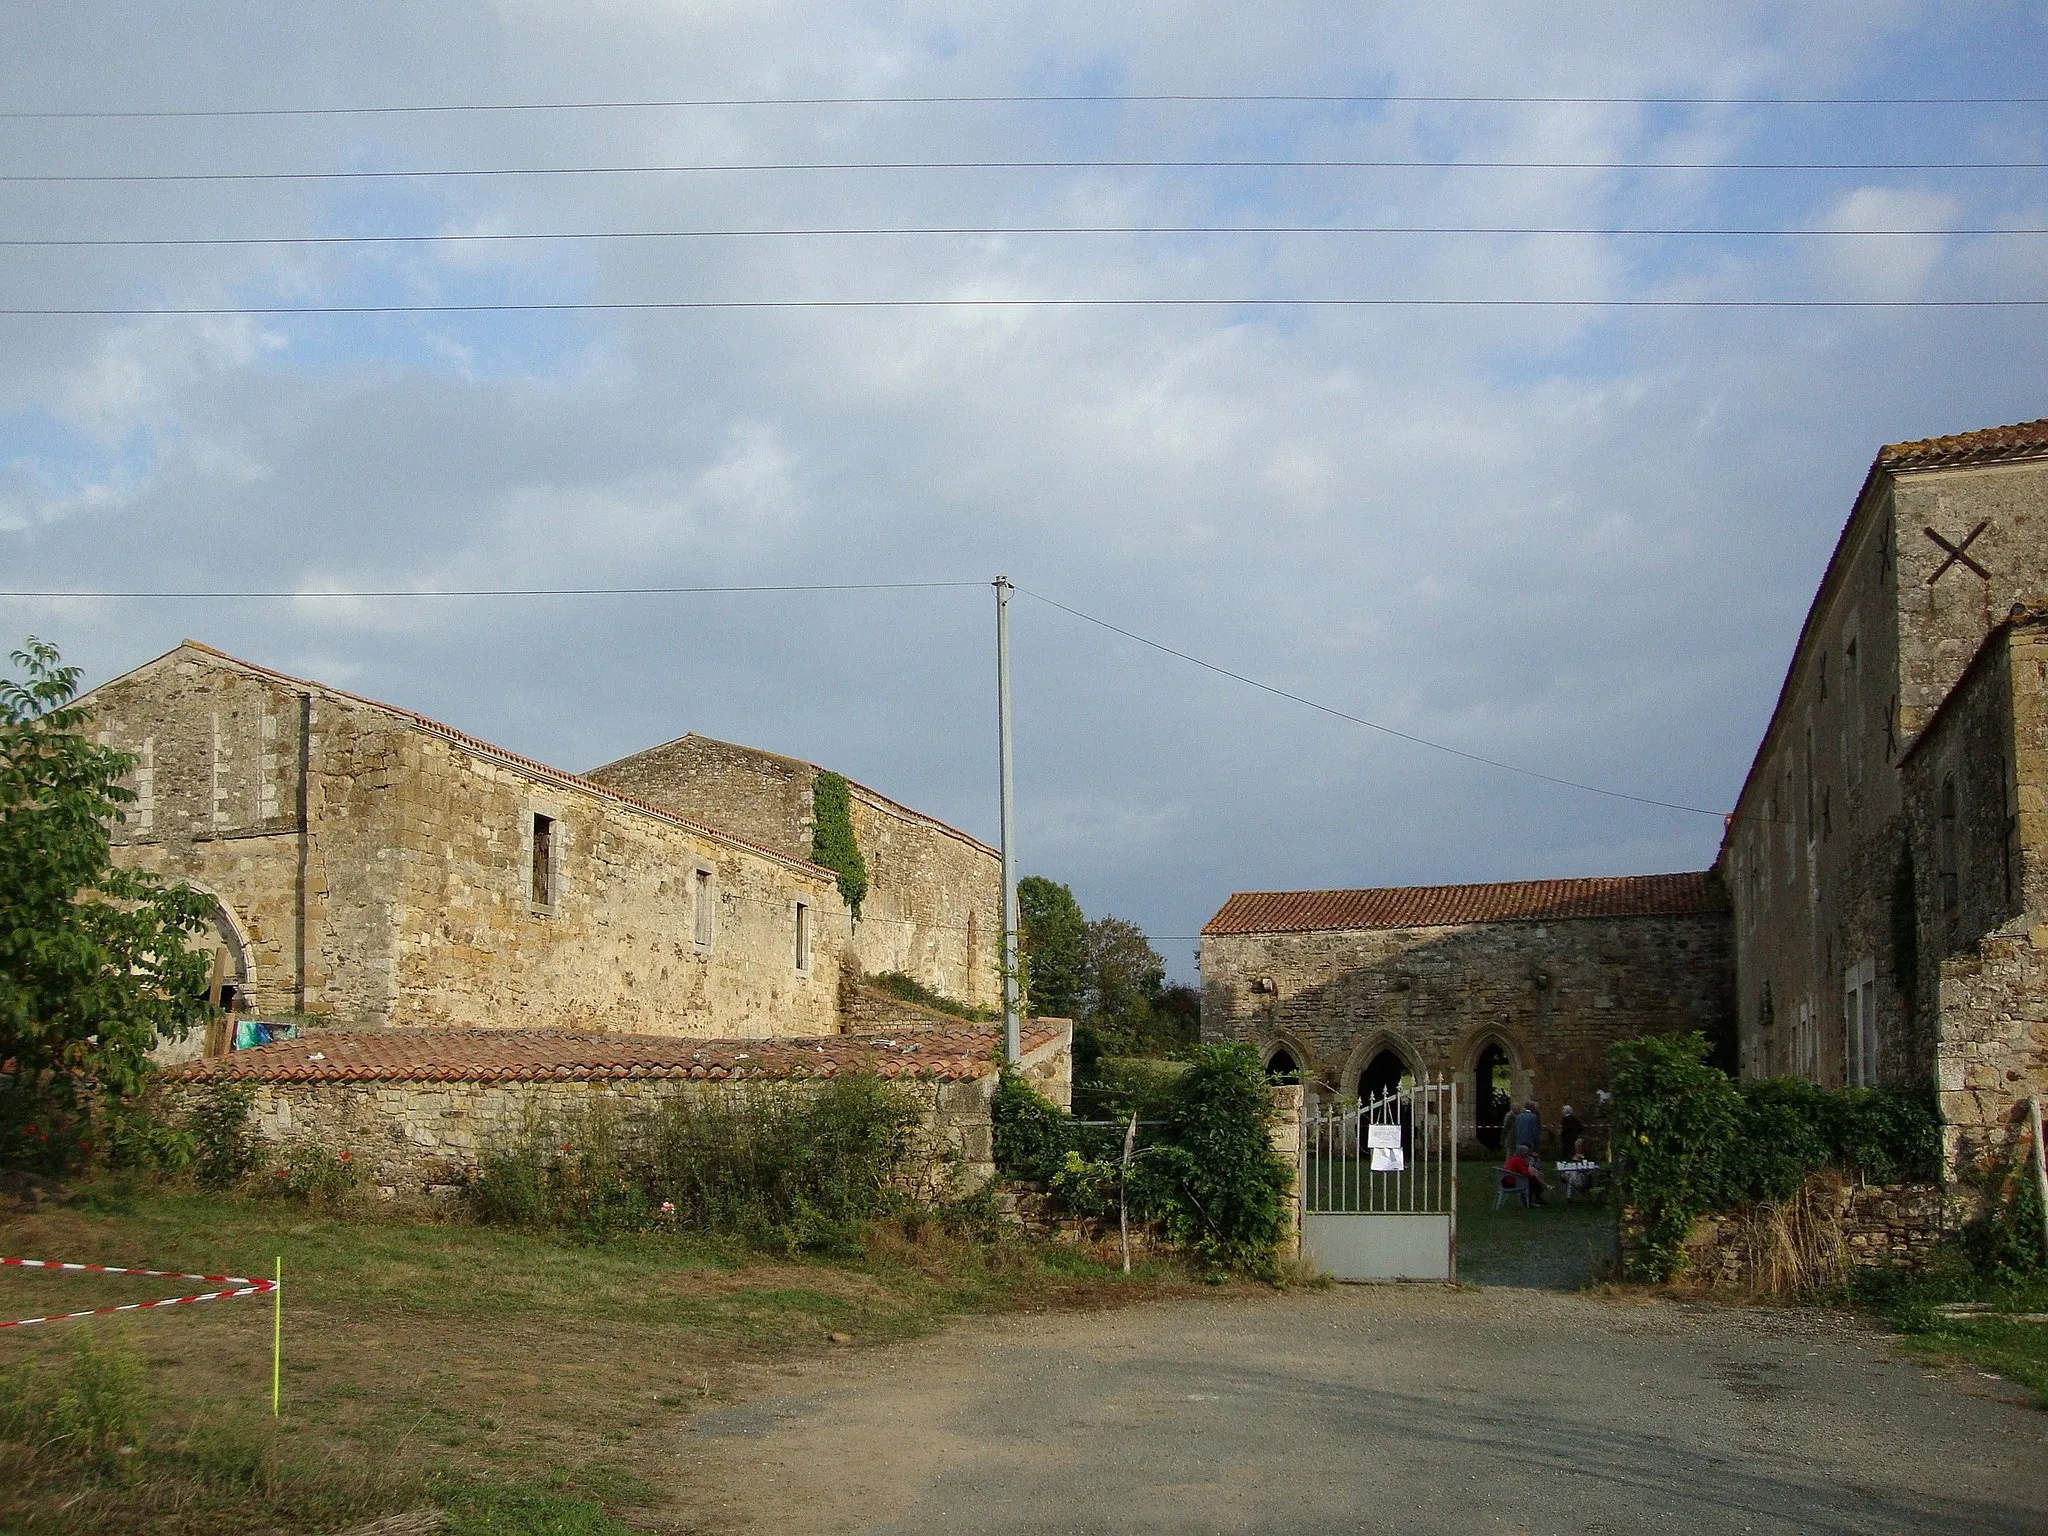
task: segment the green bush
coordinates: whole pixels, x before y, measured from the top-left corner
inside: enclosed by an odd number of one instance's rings
[[[327,1206],[340,1204],[364,1184],[364,1171],[346,1149],[337,1153],[318,1143],[300,1142],[286,1147],[270,1182],[270,1191],[304,1203]]]
[[[1176,1247],[1213,1269],[1266,1275],[1274,1271],[1292,1172],[1270,1147],[1271,1089],[1256,1051],[1242,1043],[1202,1047],[1185,1070],[1158,1079],[1163,1094],[1156,1102],[1163,1124],[1135,1158],[1126,1196],[1133,1215],[1159,1223]],[[1122,1139],[1112,1126],[1094,1130],[1077,1124],[1012,1074],[1005,1074],[994,1099],[995,1155],[999,1172],[1044,1183],[1069,1210],[1098,1216],[1116,1210]]]
[[[838,874],[838,891],[857,920],[870,880],[865,861],[857,842],[851,815],[850,782],[837,773],[821,770],[816,774],[813,785],[813,862]]]
[[[470,1207],[481,1221],[567,1229],[592,1240],[623,1231],[672,1230],[731,1237],[783,1251],[844,1249],[862,1224],[907,1201],[903,1186],[919,1153],[920,1114],[913,1099],[872,1075],[847,1074],[811,1086],[768,1084],[677,1096],[647,1115],[627,1119],[603,1101],[568,1119],[531,1121],[511,1142],[486,1151],[469,1191]]]
[[[1186,1063],[1142,1057],[1101,1056],[1089,1076],[1076,1082],[1074,1090],[1074,1114],[1081,1120],[1125,1121],[1135,1112],[1142,1121],[1163,1121],[1172,1114],[1178,1082],[1187,1070]]]
[[[196,1153],[196,1139],[188,1126],[165,1123],[154,1111],[154,1106],[138,1099],[112,1100],[104,1107],[99,1118],[98,1141],[108,1167],[116,1171],[177,1175],[191,1166]]]
[[[1698,1216],[1745,1202],[1787,1200],[1817,1169],[1832,1166],[1855,1171],[1878,1184],[1931,1171],[1940,1156],[1939,1123],[1928,1095],[1892,1089],[1832,1090],[1789,1078],[1737,1084],[1707,1060],[1712,1046],[1696,1033],[1644,1037],[1611,1046],[1614,1146],[1623,1201],[1633,1219],[1631,1272],[1636,1278],[1664,1281],[1683,1268],[1685,1239]]]
[[[908,974],[899,971],[878,973],[863,978],[863,984],[898,999],[972,1022],[987,1022],[1000,1017],[1000,1011],[971,1005],[937,992]]]
[[[210,1085],[186,1118],[185,1127],[193,1142],[192,1172],[202,1187],[219,1190],[233,1188],[247,1179],[259,1163],[259,1151],[251,1120],[255,1091],[250,1084],[225,1080]]]
[[[91,1325],[76,1325],[73,1330],[63,1375],[53,1392],[43,1389],[32,1361],[0,1375],[0,1432],[11,1438],[109,1465],[139,1442],[150,1407],[143,1362],[119,1334],[97,1341]]]

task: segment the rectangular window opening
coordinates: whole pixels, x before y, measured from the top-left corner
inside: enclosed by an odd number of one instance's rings
[[[712,946],[714,913],[712,883],[712,875],[709,870],[697,869],[693,879],[694,921],[694,939],[698,948],[707,950]]]
[[[531,878],[531,901],[535,907],[549,908],[554,905],[555,883],[555,819],[535,812],[532,827]]]
[[[796,969],[801,972],[809,972],[811,961],[810,910],[808,903],[799,900],[795,905],[795,959]]]

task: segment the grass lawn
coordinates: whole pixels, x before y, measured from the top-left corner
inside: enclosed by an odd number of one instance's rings
[[[148,1532],[323,1531],[429,1503],[450,1513],[452,1533],[623,1531],[611,1511],[657,1528],[690,1524],[682,1493],[658,1482],[665,1441],[696,1405],[733,1399],[764,1373],[789,1372],[826,1350],[914,1336],[968,1311],[1103,1305],[1196,1287],[1176,1272],[1153,1269],[1129,1279],[1072,1254],[976,1238],[933,1221],[880,1223],[861,1250],[835,1260],[778,1259],[681,1237],[632,1238],[584,1247],[567,1238],[466,1225],[342,1219],[295,1206],[101,1184],[38,1214],[0,1217],[0,1254],[193,1272],[268,1275],[280,1255],[284,1266],[283,1415],[271,1420],[271,1302],[257,1298],[0,1332],[0,1372],[27,1372],[46,1400],[62,1382],[74,1331],[122,1341],[145,1361],[150,1413],[136,1453],[100,1464],[0,1439],[0,1530]],[[181,1293],[181,1283],[0,1270],[0,1318],[22,1317]],[[25,1385],[17,1374],[0,1392],[18,1398]]]
[[[1479,1285],[1576,1288],[1606,1276],[1612,1267],[1615,1219],[1612,1206],[1603,1199],[1564,1200],[1561,1189],[1552,1189],[1544,1205],[1525,1208],[1513,1203],[1495,1211],[1495,1163],[1491,1159],[1461,1162],[1459,1169],[1458,1240],[1458,1275],[1461,1282]]]
[[[1985,1284],[1939,1270],[1922,1276],[1869,1276],[1854,1290],[1854,1299],[1873,1312],[1902,1337],[1909,1352],[1926,1359],[1953,1361],[2033,1389],[2037,1406],[2048,1410],[2048,1323],[2019,1321],[2021,1314],[2048,1315],[2048,1272],[2036,1271],[2031,1278],[2004,1285]],[[1988,1305],[1989,1311],[1962,1316],[1946,1316],[1938,1308],[1960,1300]]]

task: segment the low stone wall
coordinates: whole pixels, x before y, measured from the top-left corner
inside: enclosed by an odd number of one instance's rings
[[[1777,1293],[1840,1281],[1853,1270],[1878,1267],[1923,1268],[1933,1252],[1978,1212],[1980,1199],[1967,1189],[1929,1184],[1858,1186],[1831,1172],[1814,1175],[1797,1195],[1780,1207],[1756,1207],[1701,1217],[1686,1241],[1688,1283]]]
[[[1122,1237],[1117,1217],[1078,1216],[1062,1210],[1054,1196],[1040,1185],[1024,1182],[1007,1185],[996,1193],[998,1213],[1032,1238],[1077,1247],[1093,1258],[1113,1262],[1121,1259]],[[1132,1256],[1170,1254],[1174,1250],[1156,1224],[1133,1219],[1129,1223],[1129,1240]]]
[[[932,1057],[938,1077],[886,1071],[884,1075],[919,1106],[926,1144],[913,1177],[917,1193],[934,1199],[973,1192],[994,1177],[992,1107],[997,1078],[994,1067],[941,1055],[931,1036],[902,1035],[891,1050],[850,1042],[729,1042],[730,1076],[535,1073],[491,1076],[359,1068],[343,1076],[328,1071],[347,1045],[376,1054],[376,1043],[398,1035],[341,1037],[312,1032],[291,1044],[193,1064],[161,1083],[167,1114],[182,1114],[218,1080],[241,1081],[253,1093],[253,1127],[274,1156],[307,1143],[350,1156],[381,1199],[430,1203],[457,1198],[491,1147],[512,1144],[532,1127],[574,1122],[601,1105],[615,1111],[627,1128],[671,1099],[692,1095],[813,1091],[827,1076],[796,1074],[785,1057],[801,1062],[805,1052],[856,1052],[883,1065]],[[1071,1082],[1071,1031],[1034,1026],[1020,1068],[1042,1093],[1060,1092]],[[306,1063],[324,1057],[319,1078]]]

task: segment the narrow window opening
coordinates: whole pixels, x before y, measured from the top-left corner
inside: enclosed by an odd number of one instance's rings
[[[547,908],[554,905],[555,883],[555,818],[536,813],[532,818],[531,901],[537,907]]]
[[[810,907],[806,902],[798,901],[795,906],[795,963],[797,971],[808,972],[811,963]]]
[[[1943,914],[1954,917],[1959,905],[1957,848],[1958,834],[1958,795],[1954,777],[1944,778],[1940,791],[1939,804],[1939,897]]]
[[[714,929],[714,911],[711,871],[698,868],[693,877],[693,908],[695,945],[700,949],[709,949],[712,945]]]

